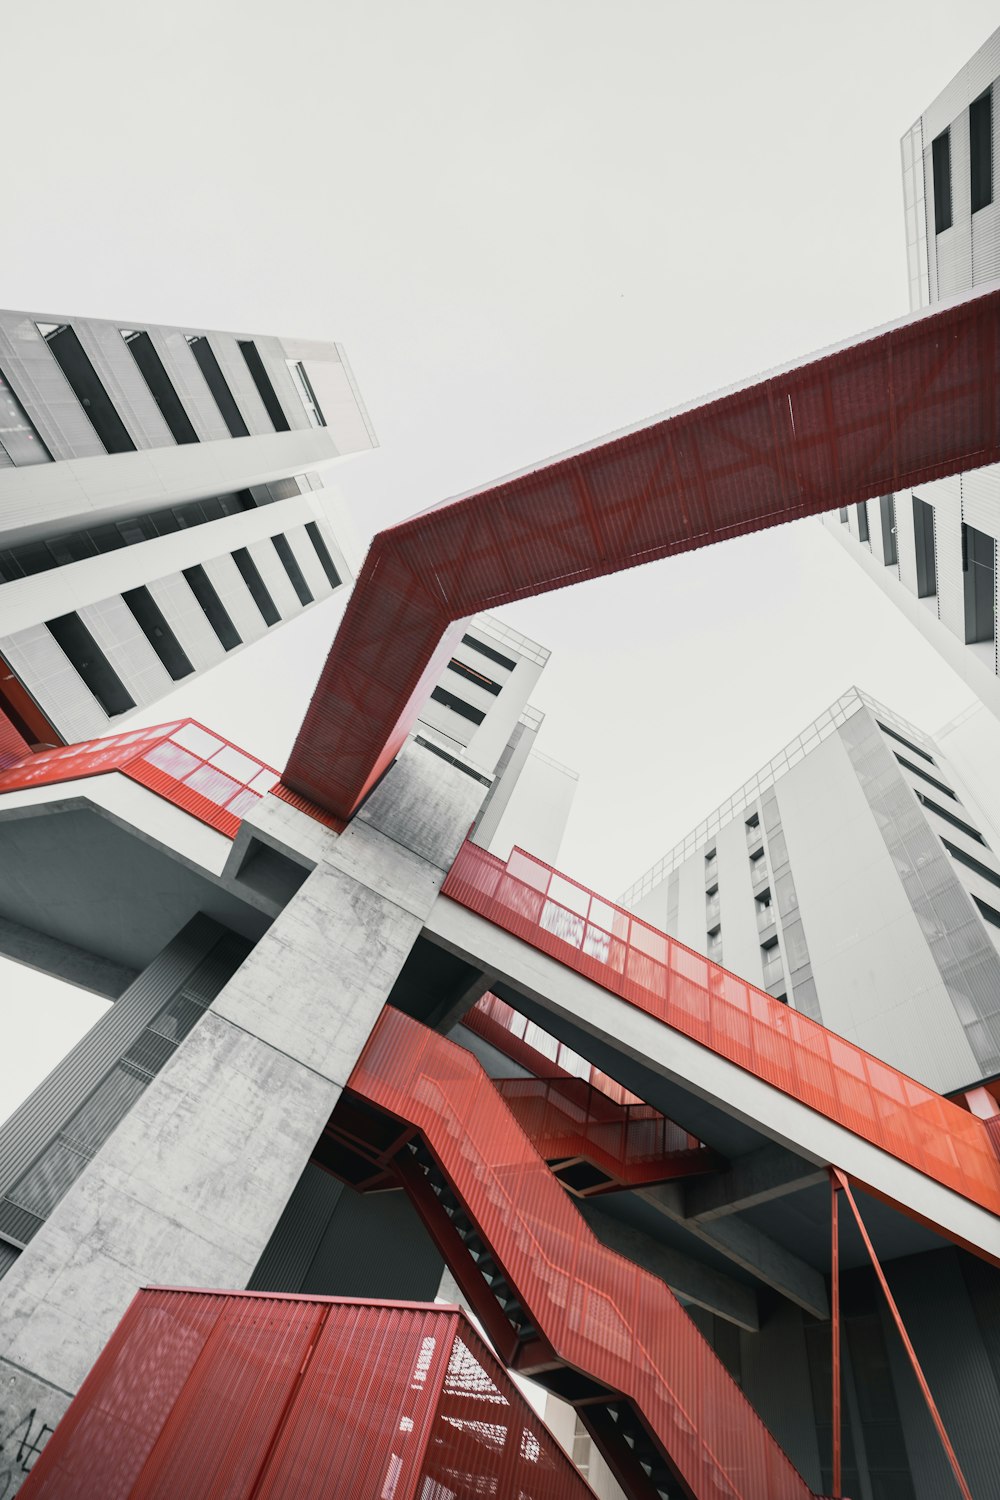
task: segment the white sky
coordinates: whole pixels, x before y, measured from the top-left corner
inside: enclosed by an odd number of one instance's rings
[[[997,24],[996,5],[978,0],[841,0],[841,4],[686,0],[357,0],[177,0],[158,8],[121,0],[11,7],[3,21],[3,112],[9,139],[2,198],[4,306],[337,340],[345,344],[382,448],[344,463],[340,482],[362,536],[448,496],[907,311],[898,141],[903,132]],[[970,702],[968,691],[815,522],[804,522],[509,608],[504,616],[554,652],[534,700],[548,715],[539,746],[582,773],[562,867],[614,896],[853,681],[931,730]],[[281,766],[340,612],[331,601],[162,703],[146,722],[187,711]],[[28,1091],[102,1008],[80,993],[1,963],[2,1011],[26,1017],[28,1034],[5,1030],[18,1096]]]

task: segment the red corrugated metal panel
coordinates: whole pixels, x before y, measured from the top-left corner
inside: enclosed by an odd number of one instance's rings
[[[30,747],[0,706],[0,770],[14,765],[30,754]]]
[[[499,1500],[586,1500],[589,1490],[457,1308],[153,1288],[140,1291],[33,1469],[21,1492],[28,1500],[273,1500],[411,1500],[428,1495],[424,1479],[446,1480],[454,1497],[493,1495]]]
[[[1000,349],[1000,292],[993,291],[922,313],[828,353],[418,516],[374,538],[284,773],[285,785],[340,818],[349,818],[397,752],[458,637],[448,624],[482,610],[715,542],[1000,460],[996,378]]]
[[[641,1009],[994,1213],[1000,1213],[1000,1166],[983,1121],[679,943],[517,848],[505,863],[469,842],[464,844],[443,887],[442,892]]]
[[[601,1387],[624,1396],[639,1410],[695,1500],[806,1500],[811,1492],[663,1281],[610,1251],[595,1238],[469,1052],[386,1007],[349,1080],[349,1090],[420,1131],[541,1336],[564,1364],[589,1376]]]

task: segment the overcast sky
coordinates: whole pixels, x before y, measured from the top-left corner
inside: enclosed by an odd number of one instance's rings
[[[339,482],[363,538],[417,509],[907,311],[898,138],[998,23],[987,0],[843,0],[838,4],[687,0],[393,0],[175,1],[157,8],[127,0],[53,1],[7,9],[1,59],[7,143],[2,201],[4,304],[12,308],[334,339],[344,343],[382,447],[342,464]],[[561,865],[605,893],[617,894],[853,681],[929,730],[966,707],[969,692],[813,520],[510,607],[503,615],[554,652],[534,700],[548,715],[538,745],[582,774]],[[158,706],[148,723],[188,711],[281,766],[340,613],[331,600]],[[26,1092],[103,1007],[79,993],[3,964],[4,1009],[26,1017],[31,1036],[7,1038]]]

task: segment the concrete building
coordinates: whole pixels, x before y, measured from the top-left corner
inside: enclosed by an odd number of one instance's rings
[[[0,312],[0,704],[29,743],[73,742],[99,734],[350,583],[343,506],[328,485],[341,458],[370,449],[375,440],[342,350],[332,344],[38,314]]]
[[[997,540],[1000,535],[1000,467],[989,466],[839,509],[824,518],[824,525],[991,710],[1000,718],[1000,686],[997,639]],[[925,307],[1000,279],[1000,205],[995,164],[1000,157],[1000,29],[991,36],[929,106],[901,140],[910,308]]]
[[[621,901],[637,914],[865,1049],[945,1094],[1000,1074],[1000,868],[991,830],[944,754],[927,735],[853,687],[625,892]]]

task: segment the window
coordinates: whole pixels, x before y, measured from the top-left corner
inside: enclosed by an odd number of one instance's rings
[[[332,557],[321,534],[318,524],[314,522],[307,522],[305,528],[325,574],[332,588],[338,588],[342,581],[333,562]]]
[[[497,664],[511,671],[515,669],[517,663],[491,647],[477,640],[466,633],[462,638],[462,643],[478,652]]]
[[[867,502],[862,502],[856,505],[856,510],[859,532],[859,537],[862,542],[869,542],[870,538],[867,506]]]
[[[199,442],[197,434],[156,350],[148,333],[121,329],[122,336],[166,424],[178,445]]]
[[[982,900],[977,896],[973,895],[972,899],[983,917],[987,922],[995,926],[1000,927],[1000,912]]]
[[[942,782],[897,753],[893,752],[898,763],[902,765],[954,800],[958,800],[954,791]]]
[[[75,395],[81,404],[96,434],[108,453],[135,451],[135,446],[74,330],[69,325],[37,325]]]
[[[918,597],[929,597],[937,594],[936,569],[935,521],[933,506],[912,496]]]
[[[950,133],[947,129],[932,141],[932,159],[935,233],[939,233],[951,227],[952,222],[951,166]]]
[[[941,839],[946,850],[952,857],[995,885],[1000,888],[1000,875],[995,871],[985,864],[952,844],[947,839]]]
[[[993,202],[992,119],[992,90],[988,89],[972,102],[969,109],[971,210],[973,214]]]
[[[936,763],[928,752],[907,739],[901,734],[880,721],[876,720],[876,724],[881,731],[901,744],[905,746],[930,764],[935,765]]]
[[[310,381],[303,362],[288,360],[287,364],[298,393],[312,425],[316,427],[325,427],[327,424]]]
[[[114,717],[135,707],[134,701],[86,626],[76,613],[71,613],[46,622],[46,627],[83,681],[109,717]]]
[[[714,963],[721,964],[723,957],[723,948],[721,926],[717,926],[707,932],[707,957]]]
[[[183,570],[183,574],[209,623],[224,649],[228,652],[243,643],[203,565],[195,565]]]
[[[982,835],[973,827],[961,819],[952,812],[942,807],[920,791],[916,791],[915,794],[922,805],[953,825],[973,840],[985,846],[986,842]]]
[[[286,537],[279,533],[271,538],[274,548],[283,567],[291,582],[299,601],[303,606],[314,602],[314,597],[307,584],[298,561]]]
[[[848,511],[847,507],[839,507],[839,519],[842,524],[846,524],[848,521]]]
[[[271,626],[280,622],[281,616],[249,551],[245,547],[232,552],[233,559],[266,624]]]
[[[188,335],[187,340],[226,425],[232,437],[249,436],[249,431],[207,338],[203,335],[193,336]]]
[[[274,428],[277,432],[290,431],[290,425],[285,415],[260,353],[253,341],[240,341],[239,346],[252,378]]]
[[[161,610],[148,588],[143,586],[123,592],[122,597],[158,657],[172,679],[179,680],[193,672],[194,668]]]
[[[435,687],[430,695],[433,700],[451,709],[459,715],[477,725],[482,723],[485,717],[485,713],[475,708],[459,697],[439,687]]]
[[[15,467],[26,466],[51,461],[51,456],[38,435],[2,373],[0,371],[0,446]]]
[[[962,522],[962,556],[965,612],[965,643],[992,641],[995,635],[995,613],[994,609],[996,558],[996,543],[994,538]]]
[[[495,696],[499,695],[501,691],[501,685],[471,668],[456,658],[452,658],[448,665],[450,670],[467,681]]]
[[[886,566],[895,565],[898,561],[896,530],[895,503],[894,494],[882,495],[879,500],[882,538],[883,561]]]

